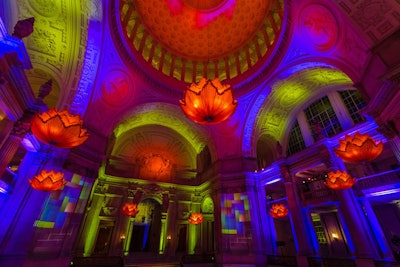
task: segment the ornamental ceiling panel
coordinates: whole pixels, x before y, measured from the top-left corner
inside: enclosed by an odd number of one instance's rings
[[[352,0],[346,0],[342,1],[335,1],[335,2],[343,12],[348,17],[369,40],[371,44],[376,44],[397,30],[400,20],[400,6],[399,1],[387,0],[377,0],[373,1],[369,0],[356,1]]]
[[[36,95],[44,79],[50,78],[54,80],[53,84],[54,90],[46,101],[51,107],[65,105],[71,105],[66,100],[73,98],[80,79],[86,46],[89,10],[88,9],[87,1],[75,1],[59,0],[61,1],[37,0],[32,1],[24,0],[17,0],[18,14],[19,18],[24,18],[35,17],[34,32],[27,38],[25,42],[33,67],[28,73],[28,78]],[[72,94],[70,98],[68,94]]]

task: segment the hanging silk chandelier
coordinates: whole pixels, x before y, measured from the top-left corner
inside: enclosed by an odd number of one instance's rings
[[[272,206],[269,212],[270,216],[276,219],[278,219],[283,218],[287,216],[289,211],[287,207],[283,204],[282,203],[278,204],[272,204]]]
[[[44,191],[53,191],[61,189],[67,182],[64,178],[64,174],[61,172],[56,172],[53,170],[48,171],[44,170],[42,170],[38,175],[34,176],[32,180],[29,180],[29,182],[32,187],[33,188],[37,190]]]
[[[381,142],[377,143],[372,137],[367,134],[360,134],[358,131],[354,136],[346,135],[344,139],[339,141],[340,147],[334,149],[335,153],[339,157],[344,161],[349,162],[354,162],[371,161],[378,157],[382,153],[383,149],[383,143]]]
[[[352,177],[345,171],[339,171],[339,170],[335,172],[332,171],[328,173],[327,177],[324,182],[325,185],[331,189],[336,190],[342,190],[350,188],[355,184],[356,180],[357,179]]]
[[[59,148],[72,148],[80,145],[88,139],[89,135],[87,134],[87,130],[82,128],[83,122],[78,115],[72,115],[66,110],[58,111],[53,108],[41,114],[36,114],[33,119],[31,126],[31,131],[41,142]]]
[[[215,124],[226,120],[233,114],[237,106],[237,100],[234,99],[232,87],[229,85],[222,85],[218,78],[211,80],[207,80],[206,78],[202,78],[197,84],[195,83],[191,84],[184,92],[184,99],[180,100],[180,106],[187,117],[200,124]]]
[[[121,207],[121,211],[124,215],[132,217],[135,217],[139,211],[137,207],[137,204],[127,202]]]
[[[203,215],[200,213],[191,213],[191,214],[188,220],[190,224],[192,224],[196,225],[202,223],[204,219]]]

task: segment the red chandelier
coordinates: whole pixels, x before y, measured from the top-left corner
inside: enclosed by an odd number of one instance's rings
[[[71,148],[80,145],[87,140],[88,137],[87,130],[82,128],[83,123],[79,115],[71,115],[68,110],[57,111],[53,108],[41,114],[36,114],[33,119],[31,127],[32,133],[41,141],[46,144],[51,145],[58,148]]]
[[[139,211],[136,204],[132,203],[125,203],[121,208],[122,213],[127,216],[134,217],[136,216]]]
[[[189,220],[188,218],[189,223],[196,225],[202,223],[204,219],[203,215],[200,213],[192,213],[189,218]]]
[[[269,213],[271,217],[275,218],[276,219],[282,218],[286,216],[287,216],[289,210],[288,209],[284,204],[272,204],[272,206]]]
[[[186,116],[198,123],[203,124],[215,124],[223,121],[229,118],[234,112],[237,106],[237,101],[233,97],[233,91],[231,85],[222,85],[218,78],[211,80],[207,80],[206,78],[202,78],[197,84],[193,83],[185,90],[184,99],[179,101],[182,109]]]
[[[325,181],[324,184],[331,189],[336,190],[342,190],[350,188],[355,184],[356,180],[357,179],[352,177],[345,171],[340,171],[332,172],[332,171],[328,173],[328,176]]]
[[[64,178],[64,174],[61,172],[56,172],[53,170],[50,171],[42,170],[40,174],[36,175],[32,180],[29,180],[29,182],[34,189],[44,191],[54,191],[60,189],[67,183]]]
[[[383,149],[383,142],[378,143],[370,136],[367,134],[361,134],[357,132],[354,136],[346,135],[345,140],[339,140],[340,146],[339,148],[335,148],[334,150],[338,157],[340,157],[343,161],[352,162],[372,161],[376,158],[382,153]]]

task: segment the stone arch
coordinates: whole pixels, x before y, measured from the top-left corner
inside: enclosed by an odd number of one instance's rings
[[[274,162],[279,159],[282,155],[282,148],[280,144],[280,142],[278,146],[278,141],[273,137],[269,135],[265,134],[266,135],[261,135],[257,142],[256,147],[256,151],[258,168],[261,169],[269,166]]]
[[[352,80],[342,71],[330,65],[323,63],[315,63],[314,68],[312,61],[298,66],[293,66],[277,75],[255,99],[244,127],[245,131],[243,138],[242,146],[243,154],[252,157],[256,157],[257,153],[257,143],[261,136],[265,135],[269,135],[273,137],[282,144],[284,144],[283,140],[287,137],[287,126],[293,122],[293,114],[297,114],[298,109],[308,101],[338,86],[352,86]]]

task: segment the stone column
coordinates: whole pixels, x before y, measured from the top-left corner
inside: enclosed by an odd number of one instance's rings
[[[135,217],[129,217],[128,226],[125,237],[126,237],[124,241],[123,248],[123,254],[126,256],[128,256],[129,252],[129,248],[131,241],[133,229],[134,224],[135,220]]]
[[[283,163],[280,166],[281,174],[283,178],[287,197],[288,207],[290,211],[292,218],[293,225],[295,232],[298,248],[298,254],[303,262],[304,257],[313,255],[313,249],[312,244],[310,238],[308,234],[308,228],[306,224],[306,220],[305,216],[298,193],[297,186],[295,181],[293,181],[293,177],[287,165]]]
[[[189,232],[188,239],[188,254],[195,254],[200,253],[201,249],[201,224],[197,225],[194,225],[189,223],[188,234]],[[201,196],[200,196],[196,194],[192,196],[191,208],[190,213],[199,213],[200,211],[200,206]]]
[[[29,108],[30,109],[25,110],[21,118],[15,123],[13,128],[10,134],[0,149],[0,177],[2,176],[5,170],[12,160],[20,145],[22,140],[25,136],[30,130],[31,123],[36,112],[40,110],[44,106],[43,99],[50,93],[52,86],[51,80],[42,85],[40,89],[39,95],[37,99],[38,106]]]
[[[379,127],[377,130],[381,133],[387,138],[388,142],[388,143],[397,159],[399,163],[400,161],[400,142],[399,131],[396,126],[394,121],[390,120],[385,123],[379,120],[377,120]]]
[[[15,123],[13,128],[10,134],[4,144],[0,150],[0,177],[2,176],[5,170],[12,160],[19,147],[24,136],[28,133],[30,129],[30,125],[34,115],[34,113],[28,111],[23,113],[25,114]]]
[[[159,253],[162,254],[164,254],[165,248],[168,241],[167,236],[167,224],[169,201],[169,197],[168,193],[164,193],[162,196],[162,207],[161,222],[160,241]]]
[[[303,110],[298,113],[297,118],[298,123],[306,146],[307,147],[313,144],[314,142],[313,135],[308,123],[307,118]]]
[[[365,198],[361,200],[362,206],[364,207],[364,211],[369,222],[371,227],[374,229],[375,240],[377,240],[378,244],[378,249],[380,250],[382,258],[387,259],[391,259],[389,260],[394,261],[394,257],[393,256],[391,247],[388,242],[386,238],[383,230],[376,216],[368,199]]]
[[[347,228],[350,234],[350,238],[354,246],[356,257],[361,259],[365,259],[368,263],[364,262],[362,263],[370,265],[372,261],[377,255],[377,248],[375,242],[371,239],[372,233],[365,216],[360,203],[355,194],[352,188],[349,189],[339,190],[336,192],[339,202],[339,214],[343,220],[344,224]],[[320,155],[328,170],[332,169],[345,170],[345,166],[342,160],[337,157],[334,153],[325,146],[320,146]]]
[[[264,184],[260,182],[260,178],[257,173],[247,173],[247,191],[249,202],[249,206],[251,207],[250,214],[252,226],[253,251],[256,264],[262,265],[266,265],[266,255],[270,254],[271,256],[274,252],[274,245],[272,242],[276,239],[274,238],[275,234],[274,223],[272,219],[268,214],[267,208],[266,195]]]
[[[173,258],[175,255],[175,251],[177,244],[177,234],[176,229],[177,231],[176,222],[178,206],[178,202],[175,199],[175,195],[173,194],[169,194],[169,199],[168,212],[166,224],[166,238],[165,253],[169,256],[167,257]]]
[[[371,238],[371,233],[368,229],[368,224],[366,220],[365,216],[361,208],[360,204],[356,198],[352,189],[346,189],[344,190],[338,190],[337,194],[339,201],[339,211],[348,229],[355,248],[355,253],[357,258],[369,259],[373,259],[377,256],[376,249]]]
[[[342,127],[342,129],[347,129],[353,126],[353,122],[349,113],[340,95],[337,91],[333,91],[328,93],[328,97],[334,111]]]
[[[167,224],[168,213],[164,212],[162,212],[161,217],[161,224],[160,239],[160,243],[159,254],[165,254],[166,244],[168,242],[167,233],[166,235],[167,227],[166,228]]]

